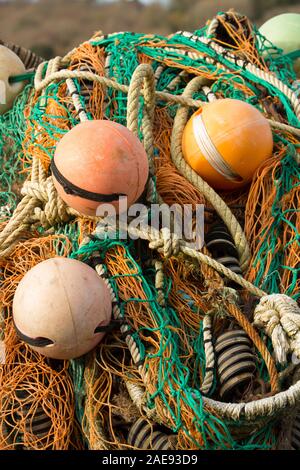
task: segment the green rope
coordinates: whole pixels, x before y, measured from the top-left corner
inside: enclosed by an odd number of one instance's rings
[[[13,84],[15,83],[19,83],[25,81],[29,81],[35,76],[35,72],[34,71],[32,72],[26,72],[26,73],[13,76],[12,75],[9,79],[9,83]]]

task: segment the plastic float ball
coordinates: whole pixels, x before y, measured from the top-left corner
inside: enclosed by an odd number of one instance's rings
[[[251,105],[239,100],[229,99],[220,99],[205,105],[192,116],[185,128],[182,141],[182,149],[184,157],[190,166],[210,185],[216,189],[237,189],[250,182],[256,170],[264,160],[272,156],[273,142],[272,133],[269,123],[259,111]]]
[[[143,146],[136,136],[125,127],[115,122],[104,120],[95,120],[81,123],[70,130],[58,143],[51,166],[55,186],[60,196],[68,205],[81,213],[92,216],[96,215],[98,207],[103,203],[113,204],[117,212],[119,211],[119,199],[127,195],[127,203],[128,207],[140,197],[144,190],[148,176],[148,159]]]
[[[300,50],[300,14],[292,13],[285,13],[271,18],[260,27],[259,32],[265,37],[274,45],[279,48],[282,49],[284,54],[295,53]],[[300,76],[300,56],[299,58],[295,58],[294,65],[295,70],[298,76]]]
[[[13,302],[13,317],[16,330],[20,338],[28,344],[35,350],[48,357],[59,359],[69,359],[81,356],[95,347],[104,336],[105,326],[110,323],[112,307],[110,293],[105,283],[92,268],[77,260],[62,258],[53,258],[40,263],[28,271],[17,287]]]
[[[0,45],[0,114],[3,114],[11,108],[15,99],[24,87],[24,82],[12,83],[10,81],[10,77],[22,74],[25,72],[25,67],[23,63],[17,55],[5,46]]]

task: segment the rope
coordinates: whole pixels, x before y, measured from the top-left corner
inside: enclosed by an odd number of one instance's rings
[[[262,329],[271,338],[276,360],[281,364],[286,364],[288,353],[295,354],[298,359],[300,359],[300,309],[296,301],[286,295],[280,294],[272,294],[262,298],[254,311],[254,325]]]
[[[276,369],[274,360],[271,355],[266,346],[261,339],[258,333],[238,307],[233,303],[229,303],[227,307],[229,312],[232,317],[234,317],[239,324],[244,330],[250,338],[258,350],[261,354],[267,367],[270,378],[271,390],[273,393],[277,393],[280,389],[279,382],[279,377]]]
[[[128,90],[127,121],[127,126],[138,138],[138,118],[140,97],[143,90],[144,104],[144,111],[142,127],[145,150],[148,156],[151,175],[154,174],[154,164],[153,160],[154,156],[153,127],[155,104],[155,79],[153,70],[151,66],[146,64],[142,64],[134,71]]]
[[[244,68],[258,78],[270,84],[281,91],[290,101],[294,109],[295,114],[298,120],[300,120],[300,101],[295,92],[292,90],[274,75],[259,69],[254,65],[242,59],[237,57],[215,42],[209,38],[205,37],[200,37],[193,34],[189,32],[183,31],[179,31],[177,34],[187,38],[196,43],[200,42],[210,47],[218,54],[222,56],[230,61],[240,68]]]
[[[211,330],[212,326],[211,315],[205,315],[203,319],[203,340],[205,351],[205,358],[206,362],[205,367],[205,374],[200,390],[203,395],[208,395],[213,385],[214,375],[215,361],[215,357],[214,350],[212,342],[212,335]]]
[[[52,82],[74,78],[86,80],[93,82],[99,83],[104,86],[109,87],[127,94],[129,90],[129,86],[118,83],[114,80],[104,76],[100,76],[94,73],[86,71],[66,70],[62,70],[53,73],[43,79],[42,77],[42,73],[45,63],[42,63],[38,68],[36,73],[34,82],[36,91],[39,92],[48,87]],[[173,95],[167,92],[155,91],[155,101],[165,101],[171,104],[177,104],[186,107],[198,108],[207,104],[202,101],[193,99],[183,95]],[[300,129],[296,128],[292,126],[269,119],[267,120],[273,128],[285,131],[297,136],[300,136]],[[206,79],[201,77],[202,78],[204,84],[208,81]],[[142,89],[141,93],[143,96],[144,92]]]
[[[178,238],[176,234],[171,233],[169,229],[165,228],[158,230],[153,227],[143,225],[143,228],[137,228],[130,225],[120,225],[119,229],[127,231],[130,236],[143,239],[149,241],[149,248],[163,254],[165,258],[169,258],[173,256],[178,257],[181,253],[195,260],[199,263],[204,263],[211,267],[224,276],[246,289],[254,295],[260,297],[267,295],[264,291],[255,286],[241,276],[232,271],[214,259],[203,253],[192,248],[183,240]],[[103,230],[109,229],[109,227],[104,226]],[[97,234],[99,235],[99,231],[100,227],[98,227]]]

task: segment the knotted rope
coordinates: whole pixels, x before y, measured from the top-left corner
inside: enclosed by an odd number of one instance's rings
[[[296,301],[286,295],[280,294],[274,294],[263,297],[254,312],[254,325],[262,329],[271,338],[276,360],[281,364],[285,364],[289,353],[294,354],[300,360],[300,309]]]

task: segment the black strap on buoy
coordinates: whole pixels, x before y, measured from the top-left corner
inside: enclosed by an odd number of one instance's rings
[[[115,319],[117,320],[113,320],[107,325],[99,325],[99,326],[95,328],[94,333],[107,333],[120,328],[120,327],[124,322],[124,320],[119,320]]]
[[[31,346],[36,347],[43,347],[48,346],[54,344],[54,341],[53,341],[48,338],[41,337],[33,338],[29,337],[21,332],[17,327],[15,323],[13,321],[15,329],[19,338],[26,343]]]
[[[85,190],[75,185],[65,178],[60,172],[57,167],[53,157],[50,167],[52,174],[58,182],[63,188],[66,193],[67,194],[80,197],[88,200],[95,201],[101,203],[109,203],[117,200],[122,197],[126,197],[127,195],[122,193],[104,194],[96,193]]]

